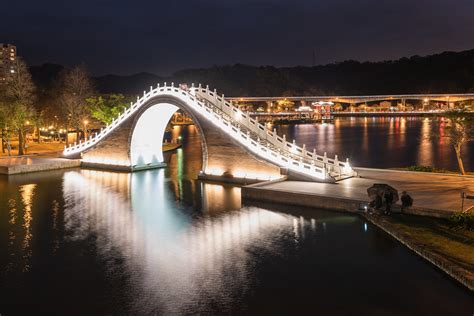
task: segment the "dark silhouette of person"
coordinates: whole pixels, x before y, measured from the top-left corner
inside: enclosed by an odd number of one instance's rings
[[[413,200],[411,196],[405,191],[403,191],[402,194],[401,198],[402,206],[402,212],[407,208],[412,206],[413,204]]]
[[[386,204],[385,214],[390,215],[391,211],[391,206],[393,203],[393,194],[390,190],[386,190],[384,194],[385,206]]]
[[[383,206],[383,202],[382,195],[381,193],[377,193],[377,194],[374,199],[369,204],[370,207],[374,210],[378,210]]]

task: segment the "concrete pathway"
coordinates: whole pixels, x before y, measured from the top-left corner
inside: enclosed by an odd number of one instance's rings
[[[307,182],[289,181],[271,183],[261,187],[266,189],[306,194],[313,194],[368,201],[367,188],[371,186],[375,183],[386,183],[392,186],[398,190],[400,196],[402,191],[406,191],[414,198],[414,207],[450,211],[459,211],[461,207],[461,191],[474,196],[474,177],[470,176],[463,177],[455,175],[414,172],[397,171],[378,169],[357,169],[361,177],[346,179],[335,184]],[[474,206],[474,201],[465,200],[465,209]]]

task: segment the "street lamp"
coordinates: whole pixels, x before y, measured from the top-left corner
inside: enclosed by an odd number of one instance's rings
[[[87,137],[87,126],[89,122],[87,121],[89,120],[85,120],[83,121],[84,127],[84,138],[86,141]]]

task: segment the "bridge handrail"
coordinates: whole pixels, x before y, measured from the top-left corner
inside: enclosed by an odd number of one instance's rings
[[[216,91],[210,91],[207,86],[204,88],[200,86],[194,90],[203,98],[210,102],[215,101],[220,109],[227,115],[231,117],[258,135],[262,139],[266,140],[276,147],[286,152],[290,155],[294,155],[302,157],[304,159],[308,159],[320,166],[330,165],[334,168],[336,172],[343,173],[354,173],[347,158],[345,162],[339,161],[336,155],[334,159],[327,157],[326,152],[323,156],[316,154],[315,150],[312,152],[306,150],[305,145],[302,148],[295,144],[295,140],[293,143],[287,142],[285,136],[281,137],[276,134],[276,130],[270,131],[262,124],[256,120],[251,118],[248,113],[242,111],[229,102],[223,97],[217,95]]]
[[[285,136],[281,137],[277,135],[275,131],[270,131],[264,126],[226,100],[215,92],[201,86],[185,91],[172,85],[168,87],[165,82],[165,86],[150,87],[150,91],[144,93],[142,97],[138,97],[136,102],[132,104],[115,118],[110,124],[84,142],[75,143],[64,149],[65,156],[79,153],[92,147],[109,134],[118,126],[133,115],[147,100],[159,93],[177,95],[183,98],[189,98],[191,106],[205,109],[199,112],[219,126],[235,139],[245,145],[259,156],[275,161],[278,165],[299,171],[305,172],[324,179],[328,170],[334,171],[341,175],[353,172],[348,163],[338,162],[337,157],[333,159],[307,152],[305,147],[301,148],[294,143],[287,142]],[[215,112],[213,106],[217,108],[231,118],[249,130],[257,134],[259,139],[253,139],[238,128],[237,131],[231,121]],[[258,140],[263,139],[277,148],[277,152],[268,146],[263,146]],[[201,94],[214,98],[215,102],[208,100],[209,104],[200,100]],[[305,157],[310,163],[304,162]]]

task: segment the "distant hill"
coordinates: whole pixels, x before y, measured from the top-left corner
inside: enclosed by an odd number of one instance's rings
[[[36,85],[39,90],[44,92],[46,90],[53,87],[53,86],[58,74],[65,68],[61,65],[46,63],[40,66],[33,66],[29,67],[32,78]]]
[[[163,81],[179,83],[199,83],[207,84],[228,96],[265,96],[318,95],[343,94],[348,95],[406,93],[459,93],[474,92],[474,49],[460,52],[447,52],[423,57],[415,56],[392,61],[372,62],[345,61],[331,64],[312,67],[286,67],[278,68],[271,66],[252,66],[239,64],[197,69],[180,70],[168,78],[148,73],[140,73],[128,76],[108,75],[94,78],[97,89],[105,93],[114,92],[128,94],[140,94],[149,87]],[[31,67],[33,78],[40,87],[46,87],[50,84],[52,79],[63,67],[58,65],[46,64],[38,67]]]
[[[113,93],[111,92],[126,94],[141,94],[144,90],[148,90],[152,86],[156,86],[157,83],[164,81],[164,78],[150,73],[143,72],[127,76],[111,75],[107,75],[99,77],[94,78],[96,86],[98,90],[104,93]]]
[[[171,78],[176,82],[200,82],[208,84],[229,96],[302,95],[329,95],[333,94],[346,95],[408,93],[459,93],[474,92],[474,50],[459,52],[449,52],[423,57],[415,56],[394,61],[370,62],[347,61],[315,67],[291,67],[277,68],[269,66],[254,67],[245,65],[221,66],[204,69],[196,69],[180,71],[174,74]]]
[[[93,77],[93,82],[95,87],[99,92],[106,93],[112,93],[114,92],[126,94],[137,94],[150,87],[150,85],[154,85],[165,80],[161,77],[150,73],[144,72],[126,76],[112,75],[113,74],[97,77]],[[32,78],[40,91],[43,91],[53,87],[60,72],[65,68],[64,66],[50,63],[46,63],[40,66],[31,66],[30,71],[32,75]]]

